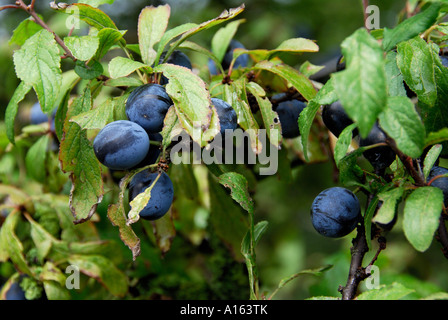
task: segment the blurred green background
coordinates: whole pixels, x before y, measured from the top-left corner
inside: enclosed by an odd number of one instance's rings
[[[326,239],[314,231],[309,218],[311,204],[315,196],[324,189],[335,185],[332,164],[328,162],[292,168],[292,180],[285,180],[273,175],[258,182],[254,195],[256,210],[256,221],[268,220],[269,226],[257,248],[257,260],[259,271],[261,291],[271,293],[282,279],[302,270],[332,264],[333,268],[319,276],[301,276],[281,289],[275,299],[302,299],[317,295],[339,296],[338,286],[345,285],[348,272],[352,234],[342,239]],[[235,37],[249,49],[263,48],[273,49],[283,41],[295,37],[304,37],[315,40],[320,48],[320,53],[284,57],[289,64],[299,67],[301,63],[307,60],[317,65],[326,65],[333,69],[340,54],[340,43],[363,24],[361,1],[353,0],[326,1],[321,0],[246,0],[244,12],[238,17],[247,20],[240,27]],[[412,297],[419,298],[433,292],[448,291],[448,273],[444,272],[448,266],[448,261],[443,258],[439,244],[435,241],[426,253],[418,253],[409,245],[402,232],[400,215],[396,226],[387,236],[387,249],[381,253],[376,265],[380,267],[380,284],[386,284],[397,281],[408,287],[416,290]],[[142,259],[132,265],[132,273],[148,267],[154,273],[146,277],[147,287],[163,287],[158,294],[169,292],[176,298],[190,297],[186,292],[195,292],[197,299],[206,294],[199,283],[192,280],[202,278],[200,268],[190,268],[198,264],[197,246],[186,246],[187,241],[179,234],[175,239],[171,250],[162,258],[150,244],[143,243]],[[239,6],[242,2],[229,0],[222,1],[208,0],[195,1],[185,0],[159,1],[115,0],[114,4],[100,6],[115,22],[119,28],[128,31],[125,37],[128,43],[137,43],[137,21],[139,12],[144,6],[169,3],[172,9],[169,28],[188,22],[199,23],[216,17],[225,9]],[[12,53],[16,47],[8,45],[9,38],[19,22],[26,17],[26,13],[8,10],[0,13],[0,111],[2,118],[7,104],[18,83],[12,62]],[[212,266],[208,270],[216,274],[206,276],[213,282],[216,276],[221,281],[226,280],[215,273],[223,271],[224,266],[238,268],[234,277],[229,276],[227,285],[246,288],[247,278],[239,278],[238,273],[245,274],[244,264],[230,264],[215,257],[207,262]],[[369,1],[380,8],[381,27],[393,27],[406,1],[378,1]],[[48,1],[37,0],[37,10],[58,34],[66,35],[65,16],[55,15],[48,5]],[[209,48],[211,39],[217,28],[195,35],[191,40]],[[104,237],[118,239],[117,232],[104,217],[99,225]],[[199,68],[207,63],[206,58],[189,52],[193,65]],[[365,257],[365,265],[372,258],[378,246],[373,242],[373,250]],[[36,97],[30,94],[24,104],[32,104]],[[189,281],[179,281],[175,276],[181,273]],[[123,246],[123,255],[129,256],[128,249]],[[248,297],[248,292],[242,291],[241,298]],[[1,5],[12,1],[0,0]],[[221,288],[224,297],[226,289]],[[207,248],[199,248],[207,253]],[[105,210],[104,206],[98,210]]]

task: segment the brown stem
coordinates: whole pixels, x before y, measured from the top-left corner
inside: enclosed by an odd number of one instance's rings
[[[0,11],[4,10],[5,9],[19,9],[20,7],[16,5],[3,5],[5,6],[0,6]]]
[[[28,6],[22,1],[24,0],[18,0],[17,2],[16,0],[17,7],[25,11],[30,14],[33,18],[35,22],[54,35],[54,37],[57,43],[63,48],[64,52],[64,56],[71,58],[74,61],[78,60],[72,55],[72,54],[63,41],[54,31],[50,29],[46,23],[42,20],[34,10],[34,2],[33,0],[31,4],[32,5]]]
[[[398,149],[396,143],[392,138],[388,137],[386,140],[386,142],[397,155],[406,168],[409,173],[414,180],[416,186],[425,186],[426,184],[425,180],[423,176],[419,170],[416,170],[412,161],[412,158],[406,155]]]

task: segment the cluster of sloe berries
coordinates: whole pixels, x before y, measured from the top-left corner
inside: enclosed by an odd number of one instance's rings
[[[174,103],[166,91],[165,86],[170,80],[162,75],[160,84],[150,83],[140,86],[133,90],[126,101],[125,110],[128,120],[118,120],[110,123],[100,130],[93,142],[93,149],[98,160],[105,166],[113,171],[122,171],[133,170],[154,164],[159,160],[161,151],[160,147],[151,141],[163,142],[161,133],[164,123],[164,119],[169,109]],[[167,213],[173,201],[174,193],[172,181],[164,171],[151,173],[147,169],[135,174],[129,185],[129,202],[156,182],[151,192],[151,197],[146,206],[140,213],[140,217],[149,220],[159,219]],[[237,115],[232,106],[223,100],[216,98],[212,98],[211,103],[215,108],[219,119],[221,135],[224,135],[226,129],[236,130],[237,124]],[[188,57],[180,51],[174,51],[165,62],[192,69],[191,63]],[[164,54],[160,59],[164,60]]]

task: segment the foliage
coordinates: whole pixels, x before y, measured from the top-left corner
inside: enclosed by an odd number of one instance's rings
[[[340,289],[343,299],[447,298],[440,288],[431,288],[426,295],[398,279],[373,291],[358,292],[358,285],[371,275],[368,270],[386,248],[384,240],[399,215],[403,222],[401,232],[417,253],[427,252],[435,237],[448,258],[448,235],[445,224],[447,214],[442,191],[426,180],[430,169],[448,156],[448,121],[447,113],[448,70],[442,61],[448,31],[444,22],[448,7],[444,1],[408,1],[409,16],[394,27],[371,31],[360,27],[340,44],[347,68],[331,74],[329,81],[310,80],[321,68],[306,61],[298,68],[287,63],[285,57],[319,52],[319,42],[299,37],[284,40],[274,49],[235,49],[229,69],[225,70],[220,66],[229,44],[244,21],[235,19],[245,10],[244,5],[226,10],[216,17],[201,23],[186,23],[169,28],[171,9],[169,5],[147,6],[141,10],[137,24],[138,43],[126,41],[127,30],[123,30],[99,7],[104,1],[55,5],[55,11],[88,28],[88,35],[77,34],[75,28],[65,37],[54,34],[34,9],[34,1],[28,6],[19,0],[11,9],[26,10],[31,16],[20,23],[12,35],[10,43],[17,46],[12,58],[19,82],[5,111],[4,132],[0,148],[1,166],[12,170],[0,170],[0,255],[7,277],[0,296],[4,298],[9,287],[21,276],[27,299],[137,299],[174,298],[227,299],[232,298],[271,299],[290,281],[311,274],[321,281],[338,267],[332,261],[283,276],[278,285],[268,288],[260,286],[263,271],[258,269],[258,252],[273,217],[260,218],[257,214],[259,189],[269,187],[263,174],[268,164],[259,159],[255,164],[213,163],[174,164],[169,156],[180,133],[187,134],[201,151],[208,150],[219,129],[219,117],[210,99],[216,97],[229,103],[237,113],[239,127],[248,133],[248,145],[257,156],[278,151],[278,169],[274,177],[286,186],[298,161],[304,169],[323,163],[333,163],[338,183],[367,198],[353,244],[347,284]],[[162,73],[168,80],[165,88],[173,103],[165,117],[158,163],[122,172],[112,172],[95,158],[92,142],[98,131],[110,122],[127,119],[124,110],[129,93],[142,84],[160,82]],[[137,218],[143,204],[129,211],[128,186],[133,177],[143,170],[166,171],[173,181],[176,198],[169,213],[159,220],[148,222]],[[283,139],[273,97],[278,92],[308,103],[298,120],[300,136],[293,139]],[[375,170],[363,157],[363,152],[378,146],[359,147],[359,138],[365,138],[377,122],[388,136],[381,146],[391,147],[397,158],[386,170]],[[346,128],[337,139],[322,123],[321,108],[339,100],[354,124]],[[218,74],[212,75],[206,66],[192,70],[165,62],[175,50],[199,54],[218,64]],[[47,123],[18,126],[18,119],[27,97],[34,94],[49,119]],[[67,267],[75,265],[82,274],[80,290],[69,290]],[[209,48],[194,41],[196,35],[214,29]],[[341,298],[322,289],[314,295],[311,287],[309,299]],[[243,54],[250,55],[250,65],[234,68],[235,60]],[[138,198],[145,205],[152,195],[150,188]],[[372,262],[363,265],[364,256],[373,254]],[[164,265],[164,259],[176,254],[178,258]],[[268,129],[267,142],[262,137],[262,129]],[[309,179],[301,182],[306,185],[314,183]],[[55,110],[54,125],[50,116]]]

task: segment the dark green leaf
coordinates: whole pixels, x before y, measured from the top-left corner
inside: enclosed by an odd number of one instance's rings
[[[31,89],[31,85],[28,85],[23,82],[21,82],[18,87],[17,87],[6,108],[5,115],[6,134],[10,142],[14,143],[15,141],[14,128],[15,120],[18,110],[18,104],[24,99],[26,95]]]
[[[230,189],[232,198],[241,205],[244,209],[250,213],[253,213],[254,208],[254,204],[252,199],[248,191],[248,183],[246,179],[243,175],[237,173],[231,172],[230,173],[226,173],[219,176],[218,180],[221,184]]]
[[[425,10],[418,14],[412,17],[405,20],[393,29],[384,28],[384,34],[383,47],[386,52],[392,49],[398,44],[403,41],[413,38],[433,25],[436,21],[438,17],[439,11],[441,7],[440,3],[435,2]]]
[[[36,142],[28,151],[25,159],[25,163],[28,175],[35,180],[42,183],[45,181],[46,175],[46,171],[45,164],[49,139],[49,135],[44,135],[39,138]]]
[[[346,62],[347,66],[345,70],[333,74],[333,84],[339,98],[345,110],[351,119],[358,124],[359,133],[363,137],[367,136],[387,102],[387,89],[385,67],[385,61],[381,47],[377,41],[363,28],[358,30],[353,34],[342,42],[342,49]]]

